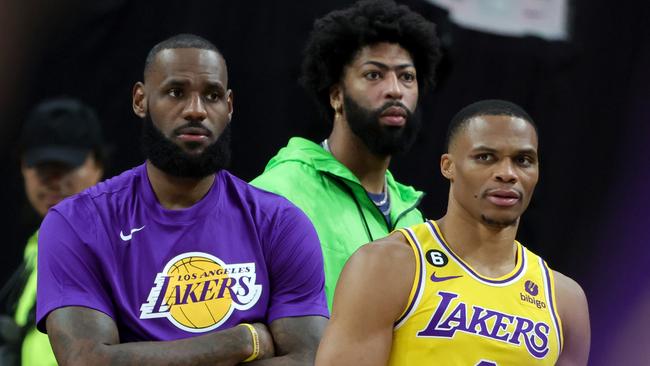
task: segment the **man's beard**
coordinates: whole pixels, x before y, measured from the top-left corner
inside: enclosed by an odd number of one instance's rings
[[[414,143],[421,126],[420,118],[398,101],[387,102],[381,107],[375,110],[370,110],[363,107],[358,104],[351,98],[345,95],[343,106],[349,126],[353,133],[366,145],[370,152],[378,156],[388,156],[407,152]],[[395,106],[400,107],[406,111],[406,123],[402,126],[387,126],[381,125],[379,119],[381,114],[387,109]]]
[[[143,122],[142,139],[143,154],[155,166],[167,174],[178,177],[191,178],[202,178],[208,176],[228,167],[230,160],[231,153],[230,146],[230,124],[228,124],[216,141],[207,147],[201,154],[195,155],[191,155],[187,153],[179,146],[163,135],[155,126],[148,112]],[[181,128],[196,125],[191,122]]]
[[[481,215],[481,219],[483,223],[489,226],[499,228],[504,228],[517,225],[519,221],[519,218],[500,220],[495,219],[488,217],[484,215]]]

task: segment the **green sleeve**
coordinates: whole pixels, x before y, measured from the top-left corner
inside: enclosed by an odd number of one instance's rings
[[[27,333],[24,339],[21,352],[22,356],[22,366],[56,366],[57,363],[47,335],[39,332],[34,326]]]

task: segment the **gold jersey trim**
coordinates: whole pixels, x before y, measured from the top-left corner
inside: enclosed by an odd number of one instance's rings
[[[426,273],[424,261],[424,256],[422,252],[422,248],[417,239],[417,236],[412,232],[410,228],[406,228],[397,230],[407,239],[414,254],[416,265],[414,276],[414,280],[411,288],[406,306],[398,318],[395,322],[394,329],[397,329],[408,320],[410,315],[417,307],[421,297],[424,292],[423,289],[425,282]]]
[[[493,278],[481,275],[470,265],[454,252],[444,238],[440,229],[435,221],[429,219],[426,223],[431,235],[440,245],[445,252],[470,276],[480,282],[487,285],[500,287],[507,286],[519,280],[527,272],[527,257],[525,248],[519,242],[515,241],[516,251],[516,264],[512,271],[498,278]]]
[[[552,270],[548,266],[546,262],[540,257],[539,259],[541,267],[544,273],[545,285],[546,296],[550,303],[549,310],[551,314],[551,318],[553,319],[553,324],[558,335],[558,345],[559,353],[561,354],[564,345],[562,322],[558,312],[556,297],[556,291],[554,275]]]

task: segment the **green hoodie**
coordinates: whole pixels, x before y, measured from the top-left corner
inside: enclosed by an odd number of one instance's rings
[[[268,162],[263,174],[253,180],[252,185],[275,193],[285,197],[304,211],[315,227],[321,242],[323,252],[326,283],[325,287],[330,310],[337,280],[346,261],[361,245],[386,236],[395,229],[423,222],[424,218],[417,208],[423,194],[409,186],[405,186],[396,182],[390,172],[386,171],[386,176],[391,205],[390,219],[393,226],[389,227],[380,211],[371,200],[355,175],[319,145],[302,138],[295,137]]]

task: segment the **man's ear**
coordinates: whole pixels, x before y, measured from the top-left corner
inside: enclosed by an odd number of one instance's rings
[[[146,116],[147,110],[147,103],[144,85],[142,82],[138,82],[133,86],[132,97],[132,107],[134,112],[138,117],[143,118]]]
[[[226,93],[226,99],[228,107],[228,122],[230,123],[232,116],[234,108],[233,105],[233,100],[234,96],[232,90],[230,89],[228,89]]]
[[[455,165],[454,167],[453,158],[449,153],[446,153],[441,156],[440,164],[440,168],[441,172],[444,177],[452,182],[453,182],[455,172],[454,171]]]
[[[342,114],[343,96],[339,83],[330,86],[329,94],[330,104],[334,111],[335,115],[339,115]]]

